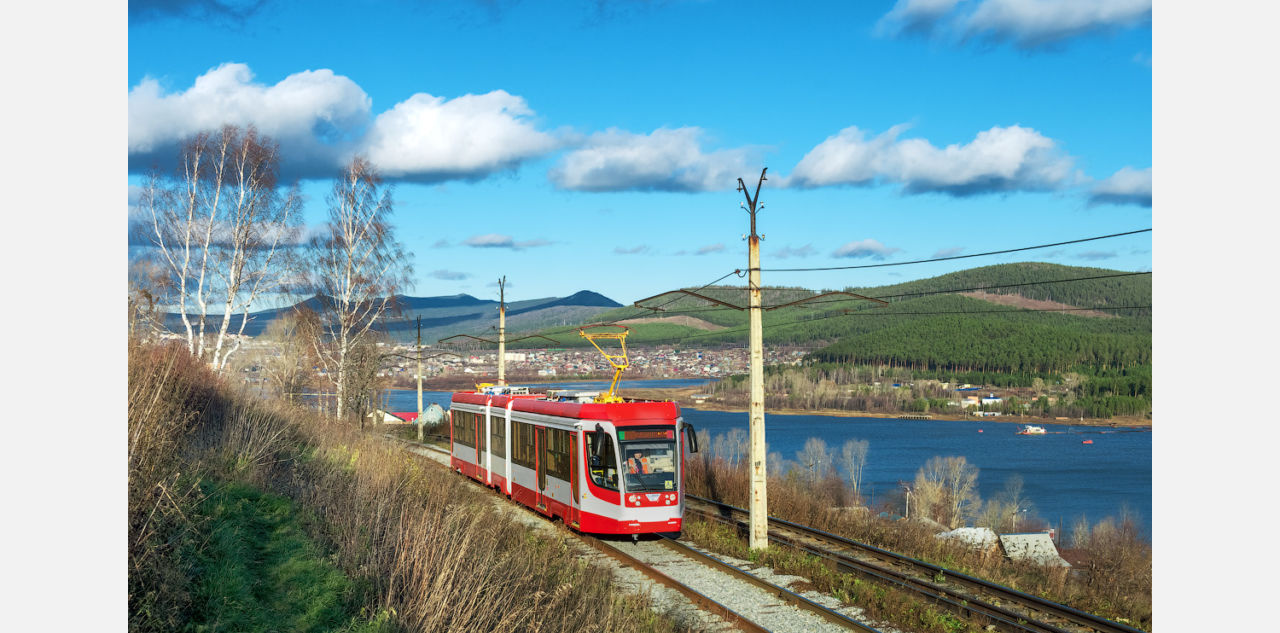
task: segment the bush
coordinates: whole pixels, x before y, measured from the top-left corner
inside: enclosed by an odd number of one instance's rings
[[[494,510],[491,496],[443,470],[393,448],[381,438],[298,407],[235,392],[179,347],[147,347],[135,343],[130,346],[129,610],[131,631],[199,629],[198,564],[208,564],[210,545],[197,538],[208,526],[198,510],[204,498],[199,483],[211,480],[245,485],[288,498],[307,534],[358,588],[350,608],[395,628],[419,631],[673,631],[674,624],[649,610],[647,598],[615,591],[609,570],[583,562],[564,542],[536,534]]]

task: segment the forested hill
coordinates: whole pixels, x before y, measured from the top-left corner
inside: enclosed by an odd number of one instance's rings
[[[843,296],[825,297],[803,305],[765,312],[765,345],[801,345],[814,348],[810,359],[821,362],[888,364],[926,370],[1025,372],[1061,372],[1081,364],[1102,370],[1150,364],[1151,347],[1151,275],[1096,268],[1073,267],[1044,263],[1019,263],[983,267],[889,286],[845,290],[890,302],[885,306]],[[622,321],[639,317],[677,316],[705,321],[706,327],[674,323],[633,323],[629,344],[664,343],[684,346],[743,345],[747,339],[747,313],[718,306],[695,297],[672,295],[648,301],[644,305],[661,307],[662,313],[629,306],[594,316],[594,322]],[[777,305],[822,292],[797,288],[765,288],[764,305]],[[978,290],[1001,297],[1054,302],[1034,305],[1033,311],[961,294]],[[746,305],[746,291],[741,288],[713,287],[698,292],[735,305]],[[543,331],[570,345],[577,343],[562,328]],[[1095,313],[1073,308],[1103,308]]]
[[[874,297],[895,299],[915,293],[926,293],[971,288],[988,288],[987,292],[997,294],[1015,294],[1028,299],[1058,302],[1077,307],[1145,306],[1151,304],[1151,275],[1112,276],[1126,272],[1100,268],[1063,266],[1049,263],[1031,262],[988,266],[965,270],[936,277],[875,288],[851,288],[846,290]],[[1107,312],[1118,315],[1132,315],[1151,314],[1149,309]],[[1044,283],[1058,280],[1081,280],[1056,283]]]

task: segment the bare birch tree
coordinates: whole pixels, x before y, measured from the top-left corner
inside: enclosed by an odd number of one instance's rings
[[[221,371],[240,346],[250,310],[265,297],[286,291],[291,274],[291,255],[297,239],[300,198],[296,186],[281,194],[278,185],[278,144],[249,127],[224,126],[218,133],[202,133],[183,141],[177,176],[167,179],[153,173],[141,193],[138,204],[149,215],[154,258],[167,270],[170,303],[181,316],[189,352]],[[237,314],[240,318],[234,343],[230,342],[231,326]]]
[[[833,463],[832,455],[823,439],[814,437],[810,437],[806,442],[803,449],[797,453],[797,460],[808,472],[810,483],[814,483],[825,478],[827,472]]]
[[[951,528],[962,527],[967,518],[976,512],[980,505],[980,499],[977,494],[978,469],[968,463],[964,456],[948,457],[932,457],[917,473],[913,487],[913,501],[921,514],[930,517]]]
[[[391,193],[370,163],[362,157],[356,157],[347,165],[342,176],[335,182],[328,200],[329,224],[310,242],[308,271],[311,287],[316,293],[323,336],[315,341],[315,353],[336,391],[336,415],[343,418],[360,396],[351,392],[351,375],[355,366],[356,352],[371,336],[371,330],[394,306],[394,295],[407,284],[411,268],[389,222],[393,209]]]
[[[712,452],[717,456],[725,460],[731,468],[736,468],[746,448],[747,434],[743,428],[734,428],[725,434],[716,436],[715,443]]]
[[[865,440],[851,439],[845,442],[841,451],[842,463],[849,479],[854,496],[860,499],[860,486],[863,470],[866,464],[869,442]]]

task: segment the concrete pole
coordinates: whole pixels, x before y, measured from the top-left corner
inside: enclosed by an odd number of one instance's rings
[[[499,280],[500,296],[499,318],[498,359],[498,373],[497,384],[500,386],[505,385],[505,300],[504,292],[505,276]]]
[[[768,547],[767,522],[767,491],[763,375],[762,314],[762,299],[759,248],[759,239],[754,231],[749,237],[749,261],[750,387],[749,415],[751,476],[750,523],[749,548],[754,549],[764,549]]]
[[[756,230],[756,218],[759,190],[765,176],[763,170],[753,199],[740,178],[739,183],[749,205],[751,233],[748,237],[749,255],[748,284],[749,296],[750,393],[749,408],[750,473],[749,534],[749,548],[759,550],[768,549],[768,523],[765,422],[764,410],[762,322],[762,295],[759,246],[760,238]]]

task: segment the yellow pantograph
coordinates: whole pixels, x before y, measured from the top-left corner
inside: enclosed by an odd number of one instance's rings
[[[602,354],[615,370],[612,382],[608,390],[595,398],[595,402],[600,403],[612,403],[623,402],[622,398],[615,393],[622,372],[629,367],[625,339],[630,330],[626,326],[616,325],[595,325],[578,329],[580,336],[585,337]],[[597,341],[600,340],[618,340],[620,345],[620,353],[611,353],[603,349]],[[620,331],[587,332],[587,328],[618,328]]]

